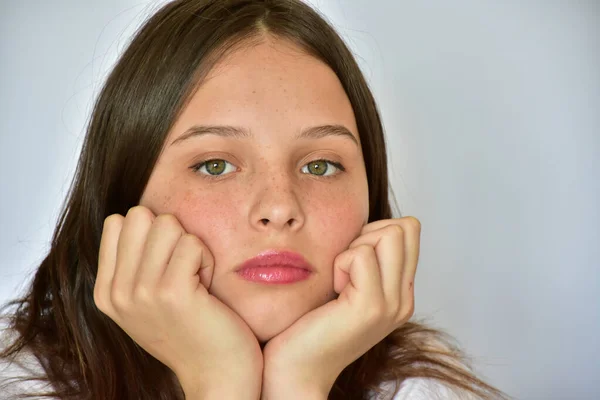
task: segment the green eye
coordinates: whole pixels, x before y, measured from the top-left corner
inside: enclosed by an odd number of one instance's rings
[[[206,162],[206,169],[209,174],[214,175],[219,175],[224,172],[224,171],[226,167],[226,162],[223,160],[210,160]]]
[[[236,167],[232,164],[227,161],[220,159],[212,159],[200,163],[191,168],[194,170],[194,171],[206,176],[207,178],[223,176],[236,171]]]
[[[327,172],[328,168],[328,164],[326,161],[322,160],[318,160],[312,162],[307,165],[308,169],[308,170],[311,174],[318,175],[320,176],[325,174]]]
[[[332,161],[326,160],[314,160],[307,164],[302,167],[302,172],[306,174],[310,174],[315,176],[319,176],[326,177],[335,175],[341,171],[345,171],[345,168],[340,164]]]

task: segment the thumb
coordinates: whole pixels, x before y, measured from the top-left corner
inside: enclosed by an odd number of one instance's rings
[[[212,255],[209,250],[205,246],[203,250],[202,258],[198,272],[200,279],[200,283],[205,287],[207,291],[210,289],[212,283],[212,279],[214,271],[214,259]]]
[[[199,270],[199,275],[201,284],[207,289],[207,292],[209,290],[212,283],[212,279],[214,268],[212,264],[211,266],[203,267]]]
[[[352,260],[348,253],[348,249],[338,255],[334,260],[333,271],[333,275],[334,291],[339,294],[340,294],[349,283],[350,281],[349,268],[349,264]]]

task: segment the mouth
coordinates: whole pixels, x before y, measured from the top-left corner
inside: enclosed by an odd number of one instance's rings
[[[297,282],[308,279],[315,270],[299,253],[288,251],[269,250],[261,253],[255,257],[246,261],[234,271],[244,279],[249,281],[266,284],[288,284]]]

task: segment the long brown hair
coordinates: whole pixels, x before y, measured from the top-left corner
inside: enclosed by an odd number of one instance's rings
[[[53,396],[65,399],[183,399],[181,389],[173,373],[141,348],[111,320],[96,308],[93,297],[103,219],[114,213],[125,215],[130,208],[138,204],[171,126],[210,68],[223,56],[241,46],[250,46],[269,35],[290,41],[326,64],[337,74],[353,107],[360,136],[369,185],[370,221],[391,218],[384,132],[374,98],[352,54],[339,36],[320,14],[299,0],[178,0],[166,4],[140,28],[112,71],[96,101],[74,178],[54,232],[49,252],[39,267],[26,295],[5,305],[3,309],[17,338],[0,356],[8,359],[25,349],[37,357],[54,391]],[[431,378],[487,399],[503,398],[503,394],[475,377],[463,355],[446,334],[418,323],[408,322],[347,367],[338,378],[330,394],[329,399],[363,399],[369,389],[376,391],[384,381],[399,383],[410,377]]]

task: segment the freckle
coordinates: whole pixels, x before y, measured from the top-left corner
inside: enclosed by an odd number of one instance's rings
[[[183,202],[186,203],[190,203],[194,195],[192,191],[186,191],[183,198]]]
[[[410,282],[409,286],[409,290],[412,290],[413,288],[413,282]]]

